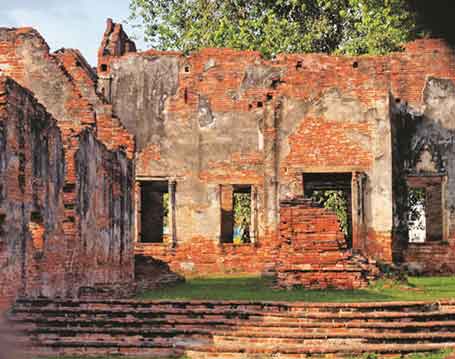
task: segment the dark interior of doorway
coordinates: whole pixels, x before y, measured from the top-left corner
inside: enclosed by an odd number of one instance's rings
[[[168,205],[169,201],[168,196],[168,181],[143,181],[141,184],[141,226],[140,224],[141,231],[140,236],[141,242],[148,243],[162,243],[168,227]]]

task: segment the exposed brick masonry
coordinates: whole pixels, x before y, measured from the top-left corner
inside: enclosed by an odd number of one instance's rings
[[[397,173],[392,176],[395,108],[404,105],[413,113],[420,113],[425,107],[424,90],[430,78],[455,80],[454,52],[441,40],[419,40],[405,45],[405,51],[384,56],[347,57],[318,54],[282,54],[271,60],[264,60],[258,52],[227,49],[203,49],[186,57],[182,53],[153,51],[136,52],[120,26],[109,21],[100,49],[98,69],[102,75],[102,83],[115,112],[129,131],[138,137],[136,175],[141,178],[168,178],[176,181],[176,243],[156,245],[136,244],[136,251],[168,261],[175,270],[189,274],[209,274],[208,268],[217,272],[244,271],[243,261],[260,272],[272,266],[261,248],[276,252],[279,200],[303,195],[302,173],[348,173],[363,180],[353,181],[353,245],[355,251],[388,262],[393,260],[397,189],[392,185]],[[221,243],[223,185],[250,184],[257,190],[257,241],[252,245],[235,248],[235,255],[239,257],[239,267],[229,265],[232,246]],[[197,255],[198,249],[203,249],[204,257]],[[452,251],[447,247],[447,256],[452,257]]]
[[[133,136],[127,133],[118,120],[112,117],[111,107],[96,91],[96,75],[77,50],[62,50],[50,55],[48,45],[34,29],[1,29],[0,31],[0,73],[11,76],[23,86],[33,91],[35,96],[55,119],[54,125],[59,132],[60,150],[37,148],[33,151],[35,157],[41,156],[43,163],[59,163],[60,173],[46,173],[48,185],[36,192],[54,202],[43,205],[42,210],[30,210],[23,222],[28,231],[20,238],[21,231],[10,231],[9,241],[25,250],[19,251],[10,246],[0,248],[1,256],[10,257],[22,265],[21,277],[14,279],[16,285],[11,287],[11,299],[16,295],[76,296],[80,287],[119,282],[130,285],[134,275],[132,245],[132,217],[131,194],[133,170],[131,160],[134,150]],[[24,182],[28,185],[37,183],[37,173],[26,172]],[[35,197],[31,191],[25,191],[22,200],[33,203]],[[2,227],[7,228],[15,220],[7,215],[2,218]],[[32,246],[42,254],[37,255],[24,249]],[[29,137],[22,140],[30,147],[33,142],[33,138]],[[25,169],[33,166],[28,156],[25,160]],[[6,280],[2,270],[0,281]],[[10,185],[8,192],[15,193]],[[14,121],[14,115],[7,120]],[[64,157],[56,159],[57,154]]]
[[[354,289],[367,286],[380,272],[375,268],[375,263],[370,263],[366,260],[352,255],[352,251],[348,250],[344,235],[341,231],[339,221],[335,213],[315,205],[310,199],[297,198],[281,202],[280,207],[280,222],[279,226],[280,244],[277,268],[277,286],[288,288],[299,286],[307,288],[331,288]]]

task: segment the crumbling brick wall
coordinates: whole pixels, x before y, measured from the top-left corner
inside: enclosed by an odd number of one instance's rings
[[[415,153],[424,140],[434,147],[445,189],[441,189],[443,240],[437,244],[446,264],[452,256],[452,213],[454,178],[450,147],[453,127],[451,113],[453,99],[454,55],[441,41],[423,40],[408,44],[405,52],[386,56],[340,57],[317,54],[282,54],[271,60],[263,59],[258,52],[226,49],[205,49],[187,56],[177,52],[139,51],[120,26],[109,20],[100,48],[97,75],[76,50],[63,49],[51,55],[45,40],[33,29],[0,29],[0,71],[32,91],[55,119],[61,132],[66,166],[62,191],[65,240],[73,254],[72,267],[84,279],[82,266],[93,265],[86,249],[92,250],[99,266],[94,277],[101,281],[127,278],[132,263],[124,264],[125,272],[117,270],[121,260],[132,257],[128,244],[132,237],[131,212],[136,207],[135,240],[140,238],[139,209],[142,182],[159,181],[169,183],[169,233],[163,243],[135,243],[136,251],[168,262],[173,270],[189,274],[266,271],[274,268],[280,244],[278,234],[280,201],[305,194],[303,175],[308,173],[349,174],[353,250],[387,261],[414,257],[430,265],[428,255],[400,239],[400,224],[404,216],[402,191],[412,157],[401,156],[397,149],[408,146],[406,153]],[[237,245],[222,240],[222,228],[232,224],[223,222],[223,187],[250,186],[252,198],[252,243]],[[403,116],[412,119],[412,136],[404,146],[399,141]],[[98,188],[105,196],[82,197],[93,188]],[[133,186],[135,197],[131,204],[129,193]],[[79,241],[88,247],[81,249],[73,244]],[[88,150],[97,155],[91,162]],[[129,160],[136,158],[134,171]],[[134,172],[136,183],[128,180]]]
[[[344,234],[341,230],[339,221],[335,213],[327,209],[319,207],[309,199],[301,198],[296,198],[280,202],[280,223],[279,228],[280,244],[276,270],[277,276],[277,285],[284,288],[300,287],[318,289],[334,288],[341,289],[355,289],[367,286],[379,272],[374,263],[365,258],[358,256],[353,256],[352,252],[348,249]]]
[[[404,260],[408,246],[400,238],[400,218],[406,215],[400,197],[404,192],[397,182],[404,181],[407,174],[396,155],[398,131],[397,108],[408,107],[408,114],[424,113],[434,121],[446,117],[444,125],[430,131],[422,124],[410,143],[424,137],[453,142],[448,114],[453,95],[448,88],[441,90],[446,102],[440,111],[436,110],[437,96],[429,100],[425,96],[429,78],[454,80],[453,51],[441,40],[419,40],[405,46],[405,51],[384,56],[341,57],[318,54],[282,54],[271,60],[264,60],[258,52],[226,49],[205,49],[187,56],[174,52],[147,51],[139,53],[127,45],[130,41],[120,26],[109,23],[99,53],[99,67],[106,96],[112,103],[114,112],[130,132],[137,135],[137,177],[138,181],[156,178],[173,180],[176,184],[176,231],[172,246],[137,243],[136,248],[138,252],[156,256],[174,263],[180,261],[186,265],[174,265],[176,270],[186,272],[188,268],[210,268],[217,271],[236,270],[226,265],[232,245],[220,242],[221,223],[220,206],[223,185],[250,184],[257,190],[257,240],[254,246],[237,248],[239,258],[246,258],[258,269],[270,266],[261,248],[276,252],[279,200],[305,194],[302,173],[350,173],[353,178],[351,188],[353,249],[387,262]],[[442,200],[444,211],[442,222],[447,240],[452,237],[450,206],[450,195],[447,202]],[[204,254],[204,260],[189,248],[214,248]],[[454,175],[450,165],[446,189],[452,189]],[[447,247],[439,251],[451,258],[453,251]],[[412,252],[414,257],[419,250],[412,245]],[[422,253],[422,261],[431,264]]]
[[[107,151],[105,146],[89,131],[85,131],[80,138],[80,143],[76,156],[77,179],[76,186],[77,199],[76,206],[76,217],[79,217],[80,245],[75,249],[74,265],[78,270],[73,270],[74,281],[78,281],[85,286],[96,286],[96,284],[107,284],[123,283],[128,286],[133,280],[133,257],[131,231],[132,223],[132,185],[133,171],[132,164],[122,152]]]
[[[361,59],[320,55],[281,55],[272,61],[264,60],[258,52],[226,49],[205,49],[187,56],[173,52],[114,52],[103,50],[109,41],[125,42],[126,35],[108,39],[111,26],[108,22],[108,28],[100,49],[98,66],[106,96],[111,100],[114,114],[119,117],[126,128],[137,137],[136,180],[168,180],[176,183],[175,204],[175,240],[160,244],[136,243],[136,252],[157,256],[171,263],[174,270],[192,274],[205,274],[209,272],[255,271],[260,272],[273,266],[273,255],[277,249],[278,200],[303,194],[302,172],[346,172],[368,178],[364,186],[363,211],[355,220],[355,249],[391,261],[392,204],[391,181],[391,148],[388,87],[390,73],[377,69],[388,69],[388,58],[369,58]],[[238,246],[221,242],[221,198],[223,185],[251,185],[257,196],[255,204],[255,243]],[[382,202],[381,210],[372,203]],[[137,239],[142,228],[138,225]]]
[[[58,216],[53,219],[62,229],[55,248],[59,250],[65,268],[62,272],[57,265],[48,263],[49,272],[39,269],[35,270],[43,278],[53,279],[47,273],[60,273],[64,281],[54,281],[51,292],[46,292],[40,283],[35,291],[21,292],[28,295],[77,295],[80,286],[91,286],[98,283],[131,282],[134,276],[131,229],[132,213],[130,193],[132,186],[131,180],[133,171],[131,159],[134,151],[134,139],[112,115],[111,107],[96,91],[96,75],[76,50],[62,50],[55,54],[50,54],[48,46],[40,35],[33,28],[17,29],[0,29],[0,73],[10,76],[32,92],[55,119],[62,136],[62,151],[64,158],[64,168],[62,188],[59,193],[61,206]],[[26,268],[32,270],[32,265]]]
[[[82,132],[79,141],[72,144],[76,148],[75,189],[65,181],[67,166],[61,132],[56,122],[29,92],[10,79],[2,77],[0,83],[1,104],[0,119],[0,215],[1,223],[0,257],[2,270],[0,276],[2,305],[5,305],[19,295],[34,296],[76,296],[80,287],[122,282],[129,285],[133,279],[132,243],[130,233],[132,213],[130,196],[131,191],[132,165],[124,153],[107,151],[89,129]],[[78,231],[74,232],[74,222],[79,222]]]
[[[64,169],[65,165],[61,132],[58,128],[55,121],[33,97],[30,92],[21,87],[11,79],[0,77],[0,216],[1,220],[0,229],[0,297],[5,305],[19,294],[40,295],[51,295],[64,293],[66,243],[61,240],[64,230],[63,205],[62,191],[64,180]]]
[[[453,143],[454,139],[453,130],[454,126],[453,107],[455,96],[455,53],[444,41],[431,39],[418,41],[408,44],[405,53],[392,57],[392,86],[393,100],[391,106],[394,145],[393,158],[395,211],[394,257],[396,261],[408,264],[414,273],[455,273],[455,247],[453,219],[455,176]],[[427,235],[423,243],[410,243],[408,236],[408,217],[407,196],[409,188],[425,188],[426,194]]]

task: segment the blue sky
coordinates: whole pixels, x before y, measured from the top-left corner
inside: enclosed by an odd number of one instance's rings
[[[12,27],[31,26],[37,29],[44,37],[53,51],[63,47],[79,49],[92,66],[96,65],[97,50],[104,32],[106,18],[111,17],[116,22],[124,23],[129,13],[129,0],[0,0],[0,27]],[[148,48],[141,40],[137,30],[133,31],[126,26],[127,34],[137,36],[136,45],[141,49]]]

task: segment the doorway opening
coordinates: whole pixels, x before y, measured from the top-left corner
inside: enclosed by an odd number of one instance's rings
[[[247,244],[252,242],[251,234],[252,226],[252,185],[222,185],[221,192],[221,205],[222,209],[221,224],[221,243]]]
[[[169,186],[168,181],[141,181],[140,184],[141,191],[140,218],[140,241],[144,243],[163,243],[169,235]]]
[[[322,206],[335,212],[338,218],[340,225],[340,229],[344,234],[348,248],[352,248],[352,202],[351,198],[352,188],[351,190],[352,177],[352,173],[303,173],[303,185],[305,197],[310,198]]]

